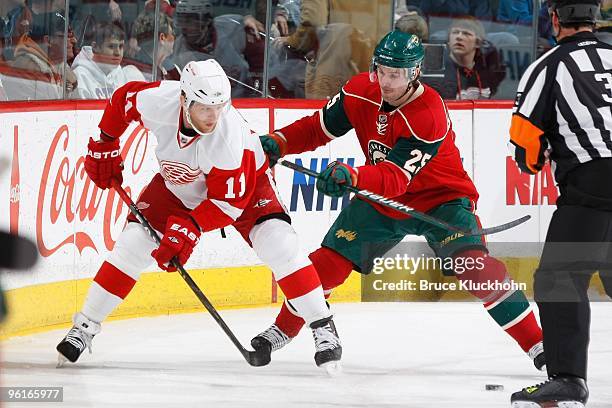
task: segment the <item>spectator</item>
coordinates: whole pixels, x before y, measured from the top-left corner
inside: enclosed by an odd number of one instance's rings
[[[501,64],[497,50],[484,40],[485,34],[482,24],[475,18],[469,16],[453,20],[448,32],[448,52],[445,58],[445,70],[443,78],[424,78],[424,82],[435,88],[444,99],[489,99],[495,94],[500,83],[505,78],[505,67]]]
[[[533,2],[530,0],[500,0],[498,7],[496,20],[497,22],[515,24],[531,25],[533,17],[533,10],[532,12]]]
[[[183,68],[188,62],[213,58],[219,62],[232,82],[232,97],[243,97],[252,95],[249,88],[258,88],[260,84],[256,80],[263,71],[263,53],[264,41],[258,40],[251,34],[247,30],[243,16],[231,14],[213,17],[213,11],[212,2],[208,0],[179,0],[175,12],[175,21],[178,35],[176,39],[172,58],[179,69]],[[251,35],[250,41],[246,38]]]
[[[396,30],[416,35],[422,40],[425,52],[425,56],[421,66],[421,78],[437,77],[443,75],[444,63],[446,48],[444,44],[434,44],[428,43],[429,39],[429,28],[427,22],[423,16],[414,11],[405,11],[395,23],[394,28]]]
[[[97,21],[101,22],[104,21],[120,23],[123,16],[123,13],[120,6],[117,2],[117,0],[71,0],[71,4],[76,4],[76,16],[75,20],[79,21],[83,21],[85,17],[90,15],[95,17]],[[50,2],[55,0],[46,0]]]
[[[170,17],[174,16],[175,7],[171,4],[169,0],[160,0],[160,12]],[[154,12],[156,7],[156,0],[146,0],[144,7],[144,12]]]
[[[404,14],[395,22],[394,29],[397,30],[416,35],[421,39],[423,43],[427,42],[429,38],[429,31],[428,27],[427,22],[422,16],[415,12],[408,12]]]
[[[284,45],[297,52],[303,57],[308,59],[310,63],[306,65],[305,80],[305,92],[306,98],[317,99],[324,99],[335,95],[341,87],[351,76],[368,69],[371,55],[373,51],[373,39],[363,31],[348,23],[357,17],[354,1],[342,0],[331,2],[323,0],[302,0],[300,14],[301,22],[294,33],[287,37],[282,37],[275,41],[278,46]],[[375,16],[377,4],[373,2],[368,4],[369,9],[360,9],[360,13]],[[370,32],[378,32],[382,29],[375,23],[368,28]]]
[[[301,0],[279,0],[274,16],[274,26],[278,32],[277,34],[281,36],[287,36],[294,32],[300,21]]]
[[[530,27],[533,23],[533,5],[531,0],[501,0],[499,4],[497,16],[497,21],[501,23],[516,24]],[[555,43],[554,37],[552,31],[552,26],[546,2],[545,0],[540,6],[538,10],[538,55],[541,55],[552,47]],[[507,32],[501,33],[494,33],[494,35],[501,35],[504,39]],[[492,35],[488,38],[497,45]],[[516,42],[518,45],[518,38]]]
[[[154,39],[155,17],[154,11],[143,10],[134,23],[132,31],[132,37],[136,40],[139,45],[139,51],[134,57],[141,70],[144,74],[146,80],[152,80],[153,66],[157,71],[156,80],[176,80],[180,79],[180,72],[174,67],[171,56],[173,51],[175,36],[173,28],[173,19],[164,13],[160,13],[158,20],[158,34],[157,41],[158,53],[154,56]]]
[[[119,24],[129,18],[124,12],[120,3],[124,3],[124,0],[69,0],[70,17],[77,39],[77,45],[79,49],[83,46],[90,44],[85,37],[91,32],[92,26],[99,22],[113,22]],[[61,0],[62,4],[66,0]],[[128,0],[132,2],[137,0]],[[135,20],[133,16],[131,20]]]
[[[73,32],[69,29],[67,47],[64,49],[64,38],[65,18],[59,11],[34,14],[30,34],[23,35],[15,48],[15,58],[11,65],[17,75],[5,76],[5,86],[8,97],[13,100],[32,100],[74,98],[74,90],[77,84],[76,76],[63,61],[64,51],[72,59],[75,41]],[[65,89],[61,87],[65,81]]]
[[[25,0],[3,0],[0,4],[0,61],[8,61],[13,59],[13,49],[19,38],[29,31],[32,16],[30,11],[25,5]]]
[[[538,20],[538,48],[537,57],[542,55],[549,50],[556,44],[556,40],[554,34],[552,23],[546,1],[541,6],[539,11]]]
[[[285,37],[294,33],[300,22],[300,18],[301,0],[280,0],[277,8],[275,14],[274,24],[271,29],[275,47],[270,48],[271,51],[268,64],[269,80],[269,91],[272,96],[276,98],[305,98],[305,73],[308,60],[304,55],[283,43],[282,40],[275,40],[281,36]]]
[[[72,67],[78,79],[78,94],[81,99],[109,99],[115,89],[131,81],[144,81],[144,75],[133,65],[121,67],[124,52],[125,34],[121,27],[114,23],[103,22],[95,25],[94,38],[91,46],[84,46],[75,59]]]

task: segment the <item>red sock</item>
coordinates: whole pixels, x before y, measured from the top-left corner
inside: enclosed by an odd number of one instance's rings
[[[318,273],[324,291],[326,292],[325,297],[329,298],[332,289],[343,283],[350,274],[352,267],[352,263],[348,260],[336,252],[326,247],[322,247],[311,253],[309,257]],[[275,323],[288,337],[295,337],[305,324],[304,320],[293,311],[290,311],[285,301],[276,319]]]
[[[283,302],[281,309],[276,319],[275,323],[288,337],[292,338],[296,336],[304,325],[305,321],[300,317],[293,312],[289,310],[286,302]]]
[[[542,340],[542,331],[537,322],[532,309],[523,292],[519,290],[506,292],[502,291],[478,290],[472,290],[472,294],[482,300],[488,313],[504,331],[516,341],[526,353],[535,345]],[[478,259],[482,261],[484,268],[466,269],[464,273],[456,276],[460,281],[471,281],[475,283],[490,281],[503,282],[512,282],[504,264],[496,258],[486,255],[482,250],[469,250],[461,253],[457,256],[467,258]]]
[[[505,330],[520,346],[527,353],[533,346],[542,341],[543,337],[541,328],[538,324],[533,311],[529,311],[531,312],[515,325]]]
[[[122,299],[124,299],[130,292],[136,283],[136,281],[130,276],[124,273],[113,265],[105,261],[101,266],[94,279],[100,286],[110,293]]]

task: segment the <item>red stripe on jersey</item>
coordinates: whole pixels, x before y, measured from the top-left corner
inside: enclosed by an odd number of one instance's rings
[[[204,231],[209,231],[229,225],[234,222],[234,218],[209,200],[213,199],[224,202],[240,212],[248,205],[255,190],[257,173],[256,169],[255,156],[253,151],[246,149],[241,152],[242,156],[242,161],[239,167],[231,170],[219,169],[213,167],[206,177],[207,191],[207,198],[191,212],[192,215]]]
[[[161,82],[148,82],[132,81],[115,90],[106,106],[101,120],[99,124],[100,130],[110,137],[117,138],[123,134],[132,121],[140,121],[141,116],[137,109],[136,103],[137,93],[146,89],[158,87]]]
[[[321,285],[318,275],[313,265],[309,265],[296,271],[278,281],[279,286],[288,299],[293,299],[309,293]]]
[[[100,268],[94,279],[94,281],[106,290],[122,299],[126,297],[134,286],[136,282],[135,280],[108,262],[104,262]]]

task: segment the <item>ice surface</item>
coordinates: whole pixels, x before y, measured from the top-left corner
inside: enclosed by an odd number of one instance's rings
[[[344,347],[342,376],[331,378],[313,363],[314,346],[309,330],[304,330],[287,348],[275,353],[270,366],[259,368],[249,367],[208,314],[203,313],[144,318],[104,323],[102,332],[94,339],[92,355],[85,353],[77,364],[57,369],[55,345],[68,330],[55,331],[8,340],[2,344],[2,386],[64,386],[64,403],[30,404],[7,404],[3,406],[98,407],[313,407],[484,408],[509,407],[510,393],[545,379],[515,343],[508,338],[477,303],[356,303],[333,305],[338,329]],[[591,395],[589,408],[612,408],[612,303],[593,304],[589,376]],[[272,322],[276,308],[221,311],[222,315],[244,344]],[[485,391],[485,384],[502,384],[505,391]]]

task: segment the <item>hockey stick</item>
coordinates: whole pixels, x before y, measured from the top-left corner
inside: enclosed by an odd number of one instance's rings
[[[181,276],[213,318],[219,325],[232,342],[251,366],[260,366],[267,365],[270,361],[267,355],[245,349],[217,311],[177,259],[175,256],[171,262],[177,269]],[[154,241],[159,245],[161,240],[157,233],[152,227],[144,216],[138,209],[130,197],[116,180],[113,180],[113,186],[121,198],[128,206],[131,212],[138,220]]]
[[[346,189],[358,196],[366,199],[383,206],[390,208],[449,231],[461,233],[465,236],[472,236],[489,235],[510,229],[523,223],[530,219],[530,215],[526,215],[520,218],[510,222],[489,228],[468,230],[451,225],[442,220],[438,219],[399,202],[374,193],[367,190],[361,190],[353,186],[347,186]],[[321,175],[319,173],[282,158],[276,162],[286,167],[298,172],[317,178]]]

